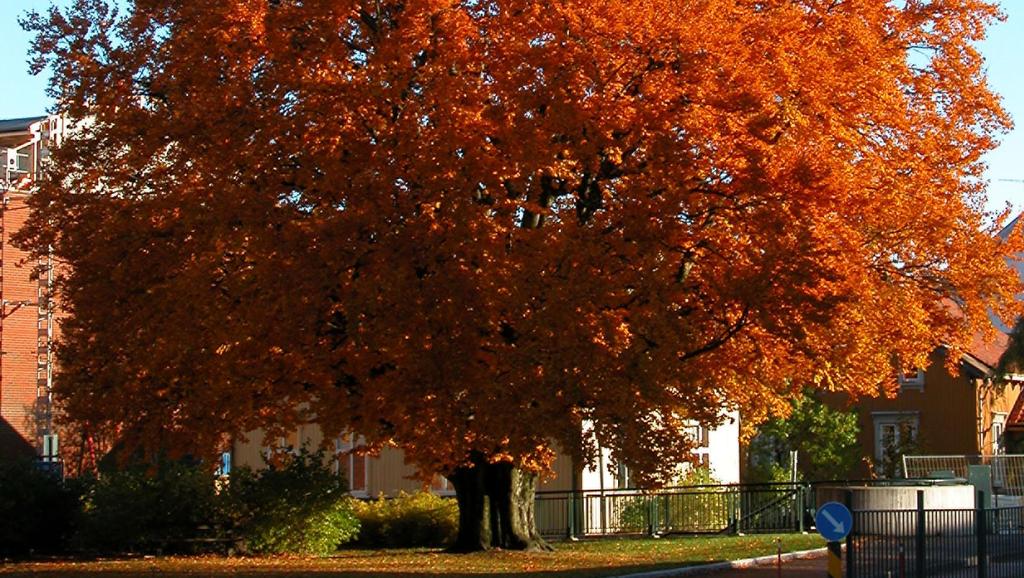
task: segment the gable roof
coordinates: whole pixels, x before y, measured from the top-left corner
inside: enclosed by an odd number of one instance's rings
[[[1014,229],[1017,225],[1024,213],[1016,217],[1000,231],[997,235],[1002,240],[1007,240]]]
[[[30,117],[0,120],[0,134],[7,133],[29,132],[31,125],[47,118],[47,116],[34,116]]]
[[[1001,356],[1008,346],[1009,342],[1009,338],[1007,334],[1002,331],[996,331],[994,336],[990,339],[986,339],[984,335],[980,333],[974,335],[970,348],[966,351],[968,355],[987,366],[990,371],[997,365]]]

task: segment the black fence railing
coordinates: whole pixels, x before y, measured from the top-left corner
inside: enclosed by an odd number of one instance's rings
[[[926,486],[959,483],[952,480],[858,480],[814,482],[704,485],[671,487],[657,490],[625,489],[577,491],[542,491],[537,493],[535,515],[540,532],[549,539],[623,534],[779,533],[804,531],[811,527],[816,507],[827,500],[836,499],[837,488],[901,486],[914,485]]]
[[[981,494],[974,509],[924,509],[923,494],[919,493],[917,509],[907,510],[854,510],[853,515],[853,531],[847,540],[847,578],[919,578],[935,576],[946,578],[1016,578],[1024,576],[1024,507],[991,508]]]
[[[804,530],[815,505],[811,485],[799,483],[777,484],[739,484],[674,487],[648,491],[636,489],[563,492],[537,492],[535,514],[539,531],[548,538],[578,537],[617,534],[642,534],[657,535],[675,533],[689,534],[791,532]]]

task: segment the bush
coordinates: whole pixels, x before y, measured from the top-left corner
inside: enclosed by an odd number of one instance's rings
[[[681,486],[721,485],[723,483],[713,476],[710,467],[706,466],[689,466],[686,470],[676,481],[674,485]]]
[[[632,532],[647,531],[649,527],[651,502],[654,498],[650,496],[638,495],[612,501],[612,519],[618,519],[614,529],[625,532]],[[613,514],[617,509],[618,515]]]
[[[56,474],[41,470],[33,461],[0,463],[0,556],[20,556],[36,552],[56,553],[65,548],[71,535],[80,510],[79,497],[74,489],[64,484]]]
[[[700,533],[720,531],[728,526],[732,495],[721,489],[707,488],[699,490],[672,494],[666,497],[667,503],[663,515],[667,517],[665,523],[675,531]]]
[[[749,465],[746,474],[746,481],[750,483],[788,483],[792,481],[790,469],[786,466],[775,462],[759,461]]]
[[[676,479],[668,491],[627,497],[621,501],[618,517],[618,529],[622,531],[648,531],[652,515],[656,515],[659,524],[673,531],[698,533],[718,531],[728,525],[730,497],[720,486],[721,482],[713,477],[711,469],[705,466],[692,466]],[[711,486],[697,488],[693,486]]]
[[[719,532],[729,525],[730,495],[723,491],[710,488],[698,490],[672,489],[668,492],[627,498],[619,512],[617,530],[625,532],[646,532],[649,528],[652,514],[657,516],[657,526],[673,532],[696,533]]]
[[[458,529],[458,507],[455,500],[442,498],[426,491],[412,494],[401,493],[397,498],[388,499],[381,497],[375,500],[358,502],[354,505],[354,512],[360,523],[359,544],[368,547],[431,547],[444,546],[455,541]]]
[[[359,530],[359,523],[352,512],[352,499],[348,496],[343,479],[332,472],[327,465],[322,452],[311,453],[304,451],[280,467],[271,466],[256,473],[243,469],[232,472],[224,498],[235,536],[243,550],[252,553],[295,553],[325,555],[335,551],[338,546],[355,538]]]
[[[168,461],[154,467],[136,465],[126,469],[104,473],[95,483],[86,497],[81,529],[77,537],[80,546],[103,551],[155,552],[193,550],[202,538],[206,538],[222,526],[223,518],[219,515],[213,477],[206,469],[189,464]]]

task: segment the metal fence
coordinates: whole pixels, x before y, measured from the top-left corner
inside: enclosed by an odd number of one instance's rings
[[[924,509],[923,494],[919,492],[917,510],[857,510],[853,512],[853,531],[847,540],[847,578],[919,578],[924,577],[963,578],[1016,578],[1024,576],[1024,507],[991,508],[980,495],[977,508],[969,509]]]
[[[1024,496],[1024,455],[952,455],[918,456],[904,455],[903,460],[903,470],[908,478],[930,478],[949,476],[967,479],[969,465],[990,465],[992,470],[992,484],[997,493],[1005,495]]]
[[[807,484],[792,483],[788,484],[745,484],[674,487],[648,491],[638,489],[564,492],[537,492],[535,516],[540,533],[549,538],[579,537],[618,534],[642,534],[657,535],[675,533],[754,533],[802,531],[814,506],[811,487]]]

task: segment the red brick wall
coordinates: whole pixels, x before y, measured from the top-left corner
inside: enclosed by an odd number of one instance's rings
[[[39,354],[38,308],[40,283],[32,274],[37,262],[28,260],[26,253],[11,245],[10,238],[25,222],[28,212],[25,202],[26,194],[8,191],[0,208],[0,297],[3,301],[3,316],[0,320],[0,457],[39,452],[41,441],[40,434],[42,425],[37,418],[36,404],[37,392],[37,362]]]

